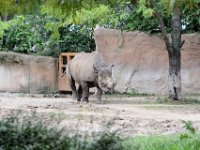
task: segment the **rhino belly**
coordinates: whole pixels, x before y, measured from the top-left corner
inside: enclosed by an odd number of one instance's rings
[[[78,58],[80,59],[75,59],[71,62],[70,67],[70,71],[73,78],[77,83],[79,83],[83,81],[89,82],[93,82],[94,80],[94,75],[93,60],[89,59],[82,59]]]
[[[94,82],[94,75],[91,73],[83,71],[79,71],[81,72],[75,72],[72,74],[73,80],[74,78],[75,82],[79,83],[79,84],[84,81],[85,82]]]

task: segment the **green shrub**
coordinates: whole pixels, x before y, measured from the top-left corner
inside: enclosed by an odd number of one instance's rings
[[[99,138],[93,141],[93,142],[90,146],[90,150],[122,150],[123,148],[122,143],[122,139],[114,133],[108,133],[104,132]]]
[[[116,134],[103,132],[100,136],[88,138],[89,137],[84,137],[78,134],[70,137],[65,130],[59,130],[55,127],[51,127],[47,126],[45,122],[38,118],[37,116],[33,115],[29,117],[27,116],[23,116],[22,114],[18,114],[10,117],[1,119],[0,122],[0,149],[5,150],[122,150],[122,141]]]
[[[69,149],[71,140],[68,136],[64,135],[63,135],[61,130],[57,130],[54,128],[47,128],[46,124],[45,126],[42,121],[38,121],[34,122],[31,118],[23,120],[23,123],[20,123],[20,119],[15,117],[9,117],[11,118],[3,119],[0,122],[0,149],[7,150],[19,150],[26,149],[30,150],[35,149],[39,150],[46,149],[55,149],[53,150],[60,149]]]

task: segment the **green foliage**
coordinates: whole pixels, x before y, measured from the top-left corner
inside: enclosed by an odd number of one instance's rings
[[[0,0],[0,16],[4,16],[5,15],[10,16],[10,17],[15,15],[18,14],[18,15],[20,14],[24,14],[37,13],[40,9],[40,7],[43,2],[42,0],[27,0],[29,1],[25,0]]]
[[[192,123],[187,121],[183,123],[187,126],[185,127],[192,133],[183,133],[179,135],[161,135],[139,136],[135,136],[131,138],[122,139],[114,133],[110,133],[106,130],[107,131],[101,133],[97,136],[88,137],[77,134],[69,136],[69,132],[63,129],[59,129],[55,126],[47,126],[48,122],[44,121],[38,116],[35,113],[28,116],[21,113],[15,113],[15,115],[7,116],[7,118],[0,118],[0,149],[5,150],[24,150],[26,149],[31,150],[35,149],[40,150],[52,150],[50,149],[59,150],[121,150],[161,150],[159,149],[166,150],[173,149],[180,150],[194,150],[199,149],[200,145],[200,136],[198,132],[193,132]]]
[[[96,25],[98,24],[98,25],[110,28],[115,28],[119,26],[120,27],[122,26],[123,22],[120,22],[128,16],[128,13],[122,9],[119,8],[124,6],[122,5],[116,6],[116,8],[112,8],[108,5],[100,4],[99,5],[95,5],[94,7],[87,9],[89,8],[82,8],[81,10],[77,11],[76,10],[76,15],[71,14],[68,18],[67,18],[65,23],[69,24],[74,23],[72,24],[77,24],[84,25],[90,28],[95,28]]]
[[[193,126],[192,122],[190,121],[186,121],[182,120],[183,125],[184,123],[184,128],[191,132],[192,134],[196,133],[196,130]]]
[[[2,39],[4,34],[5,34],[5,30],[7,30],[10,26],[11,25],[7,22],[2,22],[0,19],[0,39]]]
[[[0,149],[7,150],[11,150],[9,149],[16,150],[28,149],[30,150],[35,149],[39,150],[46,149],[53,149],[57,150],[64,149],[69,149],[71,140],[68,136],[64,135],[63,134],[61,130],[58,130],[54,128],[53,127],[49,128],[45,125],[44,126],[44,122],[36,120],[36,118],[32,117],[25,118],[21,124],[20,119],[21,118],[16,117],[12,116],[14,117],[5,118],[1,120],[0,121]]]
[[[146,32],[151,33],[156,33],[161,32],[159,23],[155,15],[154,14],[154,10],[150,8],[148,0],[141,0],[133,6],[132,9],[129,14],[131,14],[128,16],[123,20],[125,23],[123,27],[124,30],[137,30]],[[171,26],[170,17],[166,10],[166,7],[163,6],[163,1],[161,1],[157,6],[160,13],[162,14],[164,22],[166,26],[166,27],[170,27],[165,29],[168,31],[171,31]]]
[[[137,6],[135,6],[128,17],[124,19],[125,25],[123,28],[125,30],[130,30],[128,31],[132,30],[130,31],[136,30],[148,32],[160,32],[159,27],[158,21],[156,20],[154,16],[148,17],[144,19],[143,14],[137,10],[140,8]]]
[[[200,18],[199,20],[200,12],[200,1],[196,0],[199,2],[195,4],[197,5],[184,5],[183,16],[182,15],[183,20],[182,18],[182,23],[185,28],[184,30],[183,28],[183,32],[187,32],[185,33],[192,32],[200,32]]]
[[[193,126],[193,125],[191,121],[186,121],[182,120],[183,125],[184,123],[183,129],[184,127],[187,131],[191,132],[189,133],[185,132],[187,133],[181,133],[179,136],[181,140],[184,140],[193,138],[194,135],[195,137],[196,130]]]
[[[154,10],[150,6],[150,0],[140,0],[133,4],[130,4],[130,1],[126,0],[119,0],[115,1],[111,0],[107,1],[84,1],[86,0],[80,1],[75,1],[72,5],[72,1],[60,0],[56,0],[58,1],[54,1],[54,7],[59,8],[70,15],[66,22],[69,23],[83,24],[93,28],[97,24],[99,24],[106,27],[127,30],[138,30],[147,32],[152,33],[156,32],[160,32],[160,26],[154,13]],[[167,32],[171,32],[171,16],[170,12],[174,7],[178,7],[179,5],[183,5],[183,18],[182,23],[184,32],[199,32],[200,24],[199,17],[199,11],[200,4],[199,0],[190,1],[190,0],[183,1],[179,0],[176,1],[172,0],[167,0],[165,1],[161,0],[156,1],[157,9],[160,13],[163,19]],[[69,12],[71,9],[71,15]],[[49,4],[51,6],[53,5]]]
[[[187,133],[182,133],[181,132],[180,137],[181,140],[191,138],[189,134]]]
[[[91,150],[93,149],[96,150],[122,150],[123,148],[122,143],[122,139],[120,137],[113,133],[103,133],[99,138],[94,141],[93,142],[91,145]]]
[[[55,126],[51,127],[47,126],[47,122],[43,121],[37,116],[35,114],[30,116],[24,116],[20,113],[16,115],[21,115],[24,117],[20,117],[13,114],[11,117],[0,119],[0,149],[5,150],[11,150],[9,149],[16,150],[53,150],[95,150],[121,150],[123,149],[122,145],[122,141],[116,134],[103,132],[100,136],[96,137],[88,138],[89,137],[84,137],[78,134],[69,137],[68,132],[63,129],[58,130]]]
[[[73,24],[71,23],[80,24],[84,24],[88,26],[89,27],[94,28],[97,23],[101,24],[107,21],[104,20],[108,20],[109,14],[113,13],[112,12],[112,10],[108,8],[110,7],[103,5],[98,6],[100,7],[91,8],[90,10],[86,9],[82,9],[81,11],[77,11],[76,14],[76,16],[71,15],[67,21],[65,22],[68,24]]]
[[[180,136],[176,135],[161,136],[161,135],[142,136],[138,136],[131,138],[124,143],[124,149],[127,150],[166,150],[195,150],[199,149],[200,145],[200,139],[199,141],[200,136],[199,134],[197,135],[191,135],[191,137],[189,138],[182,138],[181,140]]]
[[[87,51],[87,52],[95,50],[95,45],[93,37],[93,30],[85,26],[75,25],[64,25],[61,21],[50,16],[36,16],[30,15],[25,17],[23,16],[19,16],[7,22],[0,22],[0,26],[4,26],[1,29],[2,37],[0,41],[0,50],[7,51],[9,50],[22,53],[45,55],[57,57],[61,52],[74,52]]]
[[[11,26],[6,22],[2,22],[0,18],[0,49],[2,49],[3,45],[3,37],[5,33],[5,29],[6,30]]]
[[[93,38],[93,30],[84,26],[76,25],[66,25],[60,28],[59,27],[59,32],[61,36],[60,41],[59,41],[61,49],[63,49],[63,51],[74,52],[82,52],[80,51],[90,52],[94,50],[95,50],[95,42]]]
[[[174,1],[176,0],[167,0],[165,1],[160,0],[156,1],[156,6],[158,11],[163,19],[167,32],[169,32],[173,29],[171,29],[171,24],[170,20],[171,16],[171,10],[180,6],[181,4],[182,8],[182,14],[183,12],[182,19],[182,28],[183,32],[199,32],[200,30],[200,22],[199,18],[200,12],[200,1],[198,0],[192,1],[188,0],[184,1],[180,0]],[[127,19],[128,25],[124,28],[127,30],[136,30],[134,29],[150,32],[160,32],[159,25],[157,19],[154,14],[154,10],[152,9],[151,8],[150,4],[150,0],[139,0],[135,7],[133,7],[132,12],[130,15],[130,18]]]
[[[7,45],[7,47],[5,47],[9,50],[12,49],[17,52],[28,53],[31,49],[34,41],[33,40],[33,31],[31,31],[30,25],[24,22],[24,18],[23,18],[20,17],[15,20],[11,21],[10,24],[9,32],[7,32],[5,40],[5,45]]]
[[[1,17],[8,16],[8,20],[17,14],[21,14],[36,13],[33,15],[16,17],[8,22],[4,22],[0,21],[0,49],[5,51],[9,50],[18,52],[45,55],[58,56],[60,52],[65,51],[75,52],[86,51],[92,51],[95,49],[95,45],[93,37],[93,28],[98,24],[105,27],[131,31],[136,30],[144,31],[150,33],[160,32],[160,26],[154,13],[154,10],[150,8],[150,0],[140,0],[132,4],[129,0],[104,0],[100,1],[82,0],[50,0],[46,1],[40,0],[32,0],[28,1],[22,0],[16,1],[0,0],[0,13]],[[183,6],[183,17],[182,22],[183,32],[200,32],[200,21],[199,17],[200,13],[200,1],[196,0],[192,1],[186,0]],[[171,32],[170,10],[175,6],[182,3],[182,1],[178,0],[176,4],[174,0],[165,0],[167,1],[158,0],[156,2],[158,10],[162,16],[167,32]]]

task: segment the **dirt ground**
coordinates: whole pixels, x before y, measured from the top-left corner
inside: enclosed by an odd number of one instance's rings
[[[78,132],[84,135],[89,135],[103,131],[107,130],[116,132],[124,136],[142,135],[159,134],[167,134],[180,133],[186,131],[184,130],[182,120],[187,121],[192,121],[194,127],[200,132],[200,103],[194,104],[174,104],[158,103],[156,96],[134,97],[118,95],[110,96],[104,96],[103,100],[106,104],[96,104],[96,101],[94,97],[90,97],[90,103],[86,104],[78,104],[73,102],[70,95],[65,96],[53,97],[45,97],[42,95],[28,95],[20,94],[0,93],[0,114],[1,118],[9,114],[10,111],[21,110],[26,113],[34,111],[42,117],[49,124],[53,124],[57,123],[58,126],[68,130],[71,132]]]

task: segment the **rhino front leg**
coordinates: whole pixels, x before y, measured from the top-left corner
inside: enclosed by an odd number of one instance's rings
[[[97,86],[97,90],[96,95],[97,99],[98,103],[97,101],[98,104],[102,104],[102,90],[98,87]]]
[[[79,85],[78,88],[78,101],[81,101],[82,95],[83,90],[81,85]]]
[[[81,83],[82,89],[82,95],[81,102],[85,102],[84,101],[87,103],[90,101],[88,100],[89,94],[89,87],[87,83],[88,82],[83,82]]]

